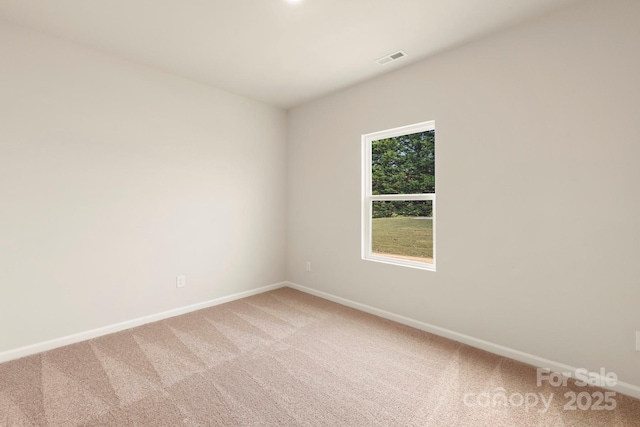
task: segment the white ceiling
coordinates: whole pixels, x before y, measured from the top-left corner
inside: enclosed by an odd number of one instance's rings
[[[447,48],[515,24],[579,0],[302,0],[294,4],[281,0],[0,0],[0,19],[29,27],[230,91],[286,108],[294,106],[322,95],[408,64]],[[381,67],[373,61],[398,50],[403,50],[410,56]]]

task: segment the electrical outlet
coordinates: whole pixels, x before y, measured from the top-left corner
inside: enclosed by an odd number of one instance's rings
[[[311,270],[311,263],[312,262],[308,261],[306,263],[306,271],[310,272]]]
[[[636,351],[640,351],[640,331],[636,331]]]
[[[180,275],[176,277],[176,287],[179,288],[186,286],[186,276],[182,275]]]

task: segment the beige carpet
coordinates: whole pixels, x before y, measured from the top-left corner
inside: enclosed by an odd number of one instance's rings
[[[0,365],[0,426],[127,426],[261,426],[640,426],[640,401],[619,395],[615,396],[616,410],[564,410],[566,391],[595,393],[599,390],[574,386],[568,388],[538,387],[534,368],[286,288],[263,294]],[[546,411],[542,403],[533,406],[533,396],[529,395],[529,406],[518,406],[528,393],[554,396]],[[502,392],[507,396],[507,406],[489,404]]]

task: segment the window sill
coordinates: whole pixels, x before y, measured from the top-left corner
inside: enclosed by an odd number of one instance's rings
[[[371,255],[367,255],[362,257],[363,260],[376,262],[393,265],[418,269],[435,272],[436,268],[435,263],[428,263],[404,259],[389,256]]]

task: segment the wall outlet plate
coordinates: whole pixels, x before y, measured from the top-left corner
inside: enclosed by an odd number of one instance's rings
[[[640,331],[636,331],[636,351],[640,351]]]
[[[186,276],[182,275],[180,275],[176,277],[176,287],[179,288],[186,286]]]

